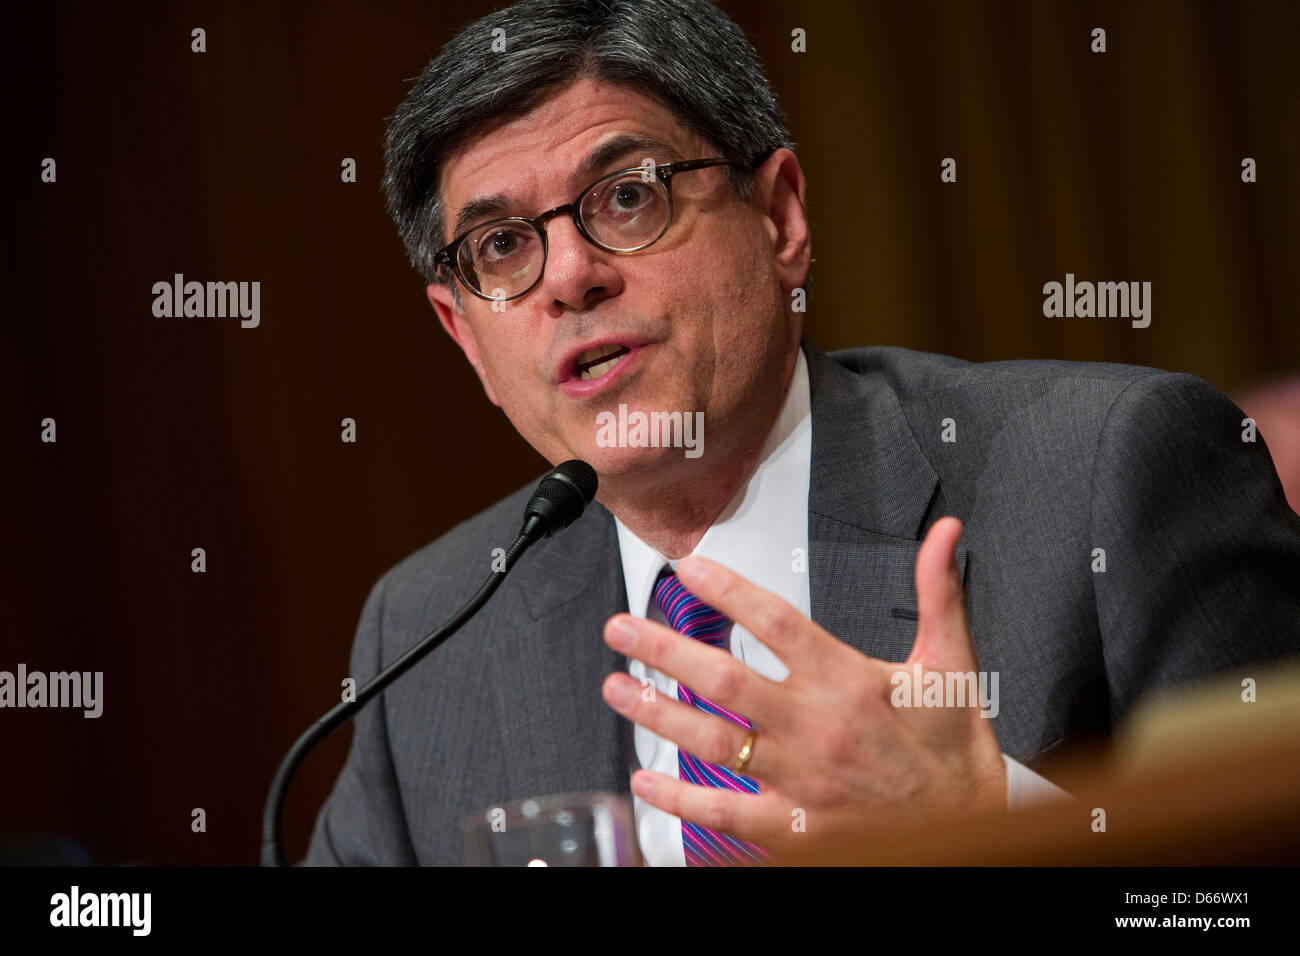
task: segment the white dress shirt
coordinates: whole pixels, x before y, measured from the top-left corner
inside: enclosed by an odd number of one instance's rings
[[[807,364],[800,349],[793,378],[781,410],[763,448],[757,469],[691,552],[724,565],[760,587],[784,599],[807,617],[811,617],[808,575],[805,569],[808,545],[807,514],[811,456],[812,424]],[[677,566],[639,538],[615,518],[630,614],[663,623],[667,621],[652,601],[652,588],[665,563]],[[640,850],[649,866],[685,865],[680,820],[633,796]],[[732,622],[727,643],[733,655],[762,676],[781,681],[790,673],[784,663],[743,626]],[[1040,800],[1067,795],[1064,791],[1005,755],[1009,811]],[[642,768],[678,777],[678,749],[675,744],[638,725],[634,729],[635,751]],[[678,681],[633,659],[628,672],[643,683],[653,682],[657,693],[676,698]]]

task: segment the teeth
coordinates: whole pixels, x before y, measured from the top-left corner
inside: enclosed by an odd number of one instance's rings
[[[586,369],[580,373],[579,379],[583,381],[598,378],[602,376],[616,365],[621,355]]]
[[[579,380],[584,381],[599,378],[609,371],[627,351],[624,346],[611,344],[587,350],[580,355],[575,363],[575,367],[581,368],[578,375]],[[585,368],[580,367],[591,362],[598,363]]]
[[[585,351],[577,358],[575,365],[579,365],[612,355],[623,350],[622,346],[614,344],[596,347]]]

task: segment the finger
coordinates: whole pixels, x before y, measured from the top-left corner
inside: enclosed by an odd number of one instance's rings
[[[964,595],[955,559],[955,550],[962,531],[962,523],[954,517],[944,517],[934,524],[926,536],[918,553],[915,569],[918,618],[917,637],[907,663],[921,663],[930,667],[974,665],[975,651],[968,629],[964,607]]]
[[[616,672],[607,678],[601,691],[607,703],[622,716],[674,743],[682,750],[699,759],[733,771],[750,731],[745,727],[662,694],[651,693],[630,675]],[[745,776],[779,785],[781,781],[778,769],[780,751],[774,734],[764,733],[752,746],[750,760],[744,772]]]
[[[759,587],[722,565],[698,556],[688,556],[678,563],[676,573],[683,584],[699,598],[744,627],[772,651],[792,672],[803,671],[832,676],[838,668],[839,655],[844,645],[781,598]]]
[[[764,726],[784,726],[789,708],[785,698],[787,692],[780,684],[758,674],[725,650],[713,647],[658,623],[620,613],[606,621],[605,640],[614,649],[676,679],[696,694],[725,709]]]
[[[785,808],[785,801],[773,790],[754,795],[700,786],[662,774],[639,769],[632,777],[632,789],[640,798],[669,814],[721,833],[756,844],[760,847],[774,846],[789,826],[789,813]]]

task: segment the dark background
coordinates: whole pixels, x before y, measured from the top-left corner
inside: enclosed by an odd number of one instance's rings
[[[501,3],[32,3],[7,14],[5,182],[10,200],[5,311],[0,669],[104,671],[104,716],[57,710],[0,710],[0,838],[41,832],[79,840],[100,863],[255,863],[262,805],[274,768],[294,737],[338,699],[355,622],[370,586],[387,567],[546,468],[481,391],[468,365],[440,328],[381,204],[383,125],[422,68],[457,28]],[[721,3],[754,41],[788,117],[807,178],[815,263],[807,333],[822,349],[884,343],[984,360],[1036,358],[1131,362],[1198,374],[1228,392],[1299,367],[1298,5],[1290,2],[1081,2],[741,3]],[[1152,326],[1136,330],[1124,319],[1044,319],[1042,285],[1070,271],[1079,279],[1152,281]],[[262,282],[261,327],[243,330],[237,319],[154,318],[152,284],[181,272],[187,279]],[[349,744],[346,730],[320,748],[301,770],[285,812],[288,855],[298,859]],[[958,183],[941,184],[939,162],[957,158]],[[1090,53],[1091,28],[1106,28],[1108,53]],[[340,182],[342,158],[356,158],[359,183]],[[1257,159],[1259,183],[1240,182],[1244,156]],[[40,420],[57,419],[57,444],[40,442]],[[340,442],[341,418],[357,420],[357,444]],[[207,30],[207,53],[190,53],[192,27]],[[44,157],[57,159],[57,184],[39,181]],[[207,573],[190,572],[192,548],[206,548]],[[790,51],[793,28],[807,30],[808,52]],[[193,808],[206,809],[207,832],[190,831]]]

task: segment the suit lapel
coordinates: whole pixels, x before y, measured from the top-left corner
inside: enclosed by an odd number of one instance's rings
[[[627,668],[627,660],[608,647],[601,636],[608,616],[626,610],[626,594],[612,516],[595,502],[578,522],[561,534],[538,543],[510,574],[519,602],[512,620],[495,628],[493,656],[500,677],[493,685],[510,794],[536,796],[588,790],[627,791],[629,783],[628,762],[632,757],[630,725],[603,701],[600,688],[611,671]]]
[[[627,669],[627,660],[606,646],[601,635],[608,616],[628,609],[614,519],[598,502],[564,534],[540,542],[520,561],[508,582],[516,601],[497,609],[504,621],[492,629],[491,652],[498,676],[492,687],[510,795],[518,797],[600,789],[626,793],[635,758],[631,725],[603,702],[599,689],[610,672]],[[872,657],[902,661],[909,654],[916,632],[915,556],[939,479],[912,435],[893,389],[880,375],[852,373],[805,341],[813,425],[808,510],[810,596],[813,619],[836,637]],[[964,580],[967,551],[960,545],[956,556]]]
[[[899,662],[909,655],[916,632],[915,559],[939,479],[912,434],[895,393],[882,375],[849,372],[805,340],[803,344],[808,366],[812,420],[812,442],[808,510],[810,595],[812,618],[832,634],[868,656]],[[968,550],[959,545],[956,558],[964,582]]]

